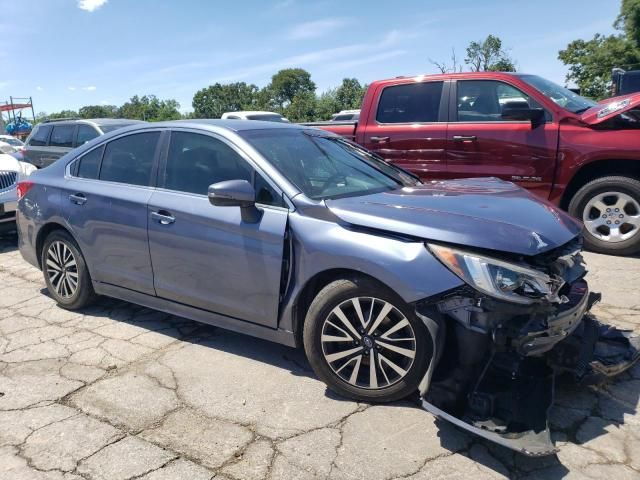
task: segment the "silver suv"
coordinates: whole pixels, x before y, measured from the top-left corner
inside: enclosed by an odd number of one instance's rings
[[[74,148],[84,144],[97,137],[123,127],[144,122],[136,120],[122,119],[79,119],[71,118],[67,119],[47,120],[37,125],[26,140],[24,155],[24,160],[39,168],[43,168],[51,164]]]

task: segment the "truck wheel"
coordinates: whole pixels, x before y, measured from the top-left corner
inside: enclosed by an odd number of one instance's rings
[[[575,194],[569,205],[569,213],[584,222],[584,239],[585,247],[589,250],[601,253],[617,255],[630,255],[640,251],[640,181],[629,177],[619,176],[612,176],[596,179],[586,184]]]
[[[425,374],[432,357],[432,344],[428,331],[409,306],[391,291],[369,279],[355,278],[334,281],[321,290],[311,304],[306,317],[303,333],[305,352],[316,375],[336,393],[351,399],[370,402],[389,402],[403,398],[416,391]]]

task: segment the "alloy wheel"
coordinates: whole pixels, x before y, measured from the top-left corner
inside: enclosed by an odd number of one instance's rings
[[[78,288],[79,277],[76,259],[70,248],[63,241],[54,241],[49,247],[47,251],[46,262],[46,270],[50,283],[59,297],[67,299],[73,297]]]
[[[337,376],[346,382],[356,387],[375,390],[388,387],[402,380],[409,372],[416,356],[416,339],[414,331],[410,323],[400,310],[387,301],[370,297],[357,297],[346,300],[333,309],[324,321],[321,336],[322,351],[326,362]]]
[[[595,196],[586,204],[583,214],[583,221],[586,228],[593,236],[603,241],[615,243],[624,241],[638,234],[640,230],[640,204],[632,196],[619,192],[605,192]]]

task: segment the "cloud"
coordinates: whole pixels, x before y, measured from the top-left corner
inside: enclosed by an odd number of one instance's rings
[[[37,86],[36,89],[38,91],[43,91],[44,89],[43,87],[39,86]]]
[[[344,18],[328,18],[320,20],[305,22],[297,25],[291,29],[287,37],[293,40],[316,38],[324,36],[327,34],[348,24],[348,20]]]
[[[0,89],[7,87],[10,83],[10,82],[9,82],[4,81],[0,82]]]
[[[94,91],[98,88],[96,86],[90,85],[91,86],[82,87],[83,90],[88,91]]]
[[[74,86],[69,86],[66,88],[70,91],[75,91],[76,89],[76,87]]]
[[[78,7],[83,10],[90,12],[92,12],[101,7],[109,1],[107,0],[78,0]]]

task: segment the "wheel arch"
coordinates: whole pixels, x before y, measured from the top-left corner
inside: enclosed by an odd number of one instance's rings
[[[640,159],[636,160],[622,159],[601,159],[586,164],[575,173],[565,188],[560,204],[562,209],[567,210],[572,199],[579,189],[589,182],[598,178],[608,176],[625,176],[640,180]]]
[[[377,284],[381,287],[397,294],[392,288],[374,277],[360,271],[346,268],[331,268],[317,273],[306,282],[297,295],[294,304],[294,308],[292,321],[293,331],[298,346],[302,346],[302,334],[307,312],[313,300],[322,289],[334,281],[345,279],[365,279]]]
[[[44,245],[45,240],[52,232],[60,230],[65,232],[68,234],[77,242],[72,232],[68,228],[61,224],[56,222],[50,222],[41,227],[36,237],[36,241],[35,246],[38,264],[41,270],[42,268],[42,264],[41,260],[42,254],[42,249]]]

